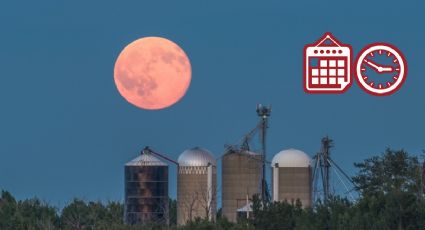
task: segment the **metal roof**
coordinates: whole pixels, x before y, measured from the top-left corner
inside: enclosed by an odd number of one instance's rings
[[[216,165],[216,161],[213,156],[211,152],[203,148],[197,147],[196,147],[186,150],[179,156],[178,160],[179,166],[206,166],[210,163],[215,166]]]
[[[126,166],[166,166],[169,165],[162,161],[152,154],[148,153],[142,153],[141,155],[131,161],[126,164]]]
[[[311,160],[309,156],[305,153],[302,151],[295,149],[287,149],[289,150],[284,150],[276,154],[273,158],[271,166],[274,168],[277,162],[279,167],[309,167],[311,164]]]

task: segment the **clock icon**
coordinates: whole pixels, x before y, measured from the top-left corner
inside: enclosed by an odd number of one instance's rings
[[[407,75],[407,62],[400,50],[395,46],[385,43],[374,43],[367,46],[360,51],[355,63],[355,70],[357,82],[367,93],[377,96],[386,96],[394,93],[401,87],[405,80]]]

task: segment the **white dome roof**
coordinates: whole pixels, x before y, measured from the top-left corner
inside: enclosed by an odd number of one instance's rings
[[[199,147],[195,147],[184,151],[179,157],[178,160],[179,166],[206,166],[210,163],[215,166],[216,165],[216,161],[213,157],[211,152],[205,149]]]
[[[310,158],[307,154],[302,151],[295,149],[287,149],[289,150],[284,150],[276,154],[273,158],[271,166],[275,167],[276,163],[277,163],[279,167],[308,167],[311,165],[310,162]]]
[[[141,155],[131,161],[126,164],[126,166],[166,166],[168,165],[153,155],[148,153],[142,153]]]

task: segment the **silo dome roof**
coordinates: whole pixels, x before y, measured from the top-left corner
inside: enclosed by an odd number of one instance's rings
[[[284,150],[276,154],[273,158],[271,166],[275,167],[276,163],[277,163],[279,167],[309,167],[311,163],[310,162],[310,158],[307,154],[302,151],[295,149],[287,149],[289,150]]]
[[[196,147],[184,151],[178,158],[178,162],[180,166],[206,166],[210,163],[215,166],[216,165],[216,161],[213,156],[211,152],[203,148],[197,147]]]
[[[131,161],[126,164],[126,166],[167,166],[167,164],[159,159],[155,156],[153,154],[147,153],[142,153],[141,155]]]

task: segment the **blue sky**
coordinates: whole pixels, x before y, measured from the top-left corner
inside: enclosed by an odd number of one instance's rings
[[[257,103],[273,104],[269,133],[269,157],[284,148],[298,148],[312,155],[320,149],[320,138],[327,134],[335,140],[334,159],[350,173],[354,172],[353,163],[384,151],[386,147],[403,148],[415,155],[424,149],[425,109],[423,104],[425,79],[424,61],[425,45],[425,1],[415,1],[279,1],[271,1],[23,1],[3,1],[0,5],[0,66],[1,70],[0,99],[1,108],[0,125],[0,188],[8,190],[21,199],[35,196],[54,204],[62,205],[74,197],[90,200],[123,200],[123,165],[138,155],[140,149],[146,145],[175,158],[188,147],[201,146],[211,150],[217,157],[222,155],[224,143],[234,143],[257,123],[255,108]],[[302,85],[302,53],[304,44],[313,42],[328,31],[332,32],[341,42],[351,44],[355,55],[367,44],[375,42],[387,42],[396,45],[406,56],[410,73],[399,93],[386,97],[375,97],[363,92],[356,83],[343,95],[312,95],[304,93]],[[159,111],[145,111],[132,106],[121,97],[115,87],[113,79],[113,65],[120,51],[131,41],[146,36],[162,36],[174,41],[184,49],[192,63],[192,83],[184,99],[172,107]],[[170,195],[175,198],[175,173],[170,178]]]

